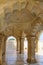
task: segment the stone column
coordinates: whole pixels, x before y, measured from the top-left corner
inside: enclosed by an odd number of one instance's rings
[[[2,47],[1,49],[2,43],[2,36],[0,34],[0,65],[2,65]]]
[[[36,62],[35,55],[35,36],[31,36],[31,62],[34,63]]]
[[[17,41],[17,52],[18,50],[18,39]]]
[[[24,52],[24,38],[22,36],[21,41],[21,54],[25,53]]]
[[[36,62],[35,57],[35,48],[34,37],[31,36],[31,34],[28,38],[28,57],[27,62],[32,63]]]
[[[20,48],[19,52],[21,55],[21,37],[19,38],[20,44]]]
[[[21,55],[24,51],[23,52],[24,48],[24,39],[20,37],[18,39],[18,50]]]
[[[31,38],[29,37],[27,37],[28,43],[28,55],[27,62],[29,62],[30,64],[31,60]]]
[[[1,45],[2,49],[1,47],[2,51],[2,62],[4,62],[4,38],[2,38],[2,47]]]
[[[20,53],[20,40],[18,36],[17,41],[17,52]]]
[[[2,34],[0,34],[0,64],[4,63],[3,62],[3,51],[4,39],[4,35]]]
[[[5,62],[5,58],[6,50],[6,40],[4,36],[3,44],[4,42],[3,49],[3,62]]]
[[[17,51],[19,54],[20,48],[20,41],[18,36],[17,41]]]
[[[36,39],[36,52],[38,52],[38,39]]]

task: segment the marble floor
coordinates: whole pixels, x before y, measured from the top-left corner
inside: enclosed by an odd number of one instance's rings
[[[36,56],[35,56],[37,60],[37,63],[35,63],[31,64],[27,63],[26,58],[27,60],[27,55],[25,50],[24,54],[19,54],[15,51],[16,52],[11,53],[13,52],[9,53],[9,51],[7,55],[6,53],[5,63],[6,62],[5,64],[3,62],[3,65],[39,65],[43,65],[43,55],[40,55],[36,54]]]

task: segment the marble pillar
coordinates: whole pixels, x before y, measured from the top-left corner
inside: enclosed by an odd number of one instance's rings
[[[31,35],[31,61],[32,63],[36,63],[35,54],[35,36],[32,37]]]
[[[4,39],[4,35],[2,34],[0,34],[0,64],[2,65],[3,61],[3,49],[4,41],[3,43]]]
[[[20,40],[18,36],[17,41],[17,51],[19,54],[20,50]]]
[[[19,53],[21,54],[21,37],[19,38],[20,44],[20,49]]]
[[[21,41],[21,54],[25,53],[24,52],[24,38],[22,36]]]
[[[29,62],[30,64],[31,60],[31,38],[29,37],[27,37],[28,43],[28,55],[27,62]]]
[[[17,53],[18,51],[18,39],[17,41]]]
[[[20,38],[18,36],[17,43],[17,52],[20,53]]]
[[[38,39],[36,39],[36,52],[38,52]]]
[[[34,38],[30,36],[26,39],[28,39],[28,57],[27,62],[30,63],[35,63],[36,62],[35,55],[35,49]]]
[[[20,54],[23,54],[24,50],[24,38],[19,37],[18,42],[18,49]]]

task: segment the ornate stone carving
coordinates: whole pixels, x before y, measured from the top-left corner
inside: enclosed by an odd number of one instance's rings
[[[13,4],[14,11],[15,10],[21,10],[25,8],[27,4],[27,1],[19,2],[18,0],[17,2]]]
[[[4,10],[5,18],[5,20],[8,24],[11,20],[11,12],[9,8],[7,7],[5,7]]]

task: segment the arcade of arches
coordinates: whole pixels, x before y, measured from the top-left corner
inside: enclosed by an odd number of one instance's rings
[[[6,65],[8,60],[9,62],[7,63],[11,63],[11,60],[14,60],[15,63],[18,63],[13,65],[26,65],[34,63],[42,63],[43,65],[42,61],[43,63],[43,61],[38,60],[38,56],[40,56],[41,51],[39,54],[39,49],[41,46],[39,42],[40,42],[40,38],[39,40],[41,34],[43,31],[43,1],[41,0],[0,0],[0,65]],[[43,51],[43,43],[42,45],[42,53]],[[42,56],[40,57],[43,57],[43,54],[41,54]]]

